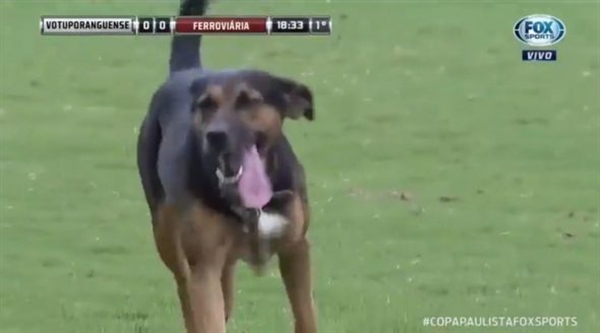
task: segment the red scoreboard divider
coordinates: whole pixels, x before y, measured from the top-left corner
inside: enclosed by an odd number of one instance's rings
[[[251,34],[260,35],[283,34],[297,34],[304,35],[308,34],[323,35],[331,35],[331,20],[329,16],[311,17],[270,17],[266,16],[244,17],[147,17],[124,16],[99,17],[64,17],[42,17],[40,21],[40,30],[42,35],[160,35],[183,34]]]

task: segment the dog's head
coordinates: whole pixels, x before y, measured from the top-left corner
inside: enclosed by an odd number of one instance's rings
[[[192,109],[196,138],[200,143],[202,158],[207,172],[217,177],[222,195],[231,201],[239,201],[242,206],[257,208],[264,206],[272,196],[271,185],[265,171],[264,160],[270,149],[283,135],[282,129],[285,118],[295,119],[304,118],[314,120],[314,114],[312,93],[307,86],[292,80],[274,76],[266,72],[254,71],[241,71],[227,74],[215,75],[200,79],[192,84],[192,93],[195,97]]]

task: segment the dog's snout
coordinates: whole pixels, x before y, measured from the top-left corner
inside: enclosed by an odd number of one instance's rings
[[[209,146],[216,151],[220,152],[224,151],[227,147],[228,141],[228,136],[225,130],[211,130],[206,133],[206,139],[208,143]]]

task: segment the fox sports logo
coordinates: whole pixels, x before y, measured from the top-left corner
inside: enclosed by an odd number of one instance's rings
[[[550,15],[539,14],[535,14],[524,17],[517,22],[514,27],[514,34],[516,38],[527,45],[541,47],[553,45],[558,43],[565,37],[566,31],[565,24],[559,19]]]

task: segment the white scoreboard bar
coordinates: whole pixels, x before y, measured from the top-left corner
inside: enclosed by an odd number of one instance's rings
[[[135,16],[102,16],[94,17],[90,16],[86,17],[60,16],[45,16],[40,18],[40,31],[42,35],[134,35],[137,30],[137,20]]]
[[[45,35],[162,35],[185,34],[253,34],[263,35],[278,34],[301,35],[331,35],[331,20],[330,16],[311,17],[307,16],[295,17],[252,17],[248,16],[244,17],[233,16],[197,17],[190,16],[178,17],[155,17],[117,16],[41,16],[40,21],[40,34]]]

